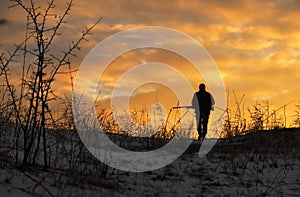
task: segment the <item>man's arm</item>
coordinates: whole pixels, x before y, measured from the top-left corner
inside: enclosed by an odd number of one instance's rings
[[[211,102],[211,110],[214,111],[214,107],[215,103],[214,96],[213,98],[212,94],[210,94]]]
[[[192,108],[196,109],[198,104],[198,100],[196,94],[194,94],[193,97],[191,104],[192,104]]]

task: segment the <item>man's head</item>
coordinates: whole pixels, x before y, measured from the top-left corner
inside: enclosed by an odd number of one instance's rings
[[[201,83],[199,86],[199,90],[201,91],[205,91],[205,84]]]

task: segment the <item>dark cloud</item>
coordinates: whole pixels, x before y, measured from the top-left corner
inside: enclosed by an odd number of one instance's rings
[[[300,90],[299,80],[300,66],[300,21],[296,19],[300,17],[300,0],[240,0],[236,1],[214,0],[192,0],[188,1],[176,0],[154,0],[150,1],[140,0],[120,0],[116,1],[94,0],[76,0],[70,15],[67,19],[68,23],[63,30],[63,36],[59,36],[52,47],[58,51],[67,46],[69,38],[74,40],[81,31],[81,27],[87,26],[97,18],[103,16],[103,20],[93,31],[94,35],[90,37],[90,42],[84,43],[74,65],[80,65],[80,59],[84,57],[92,47],[105,38],[123,30],[145,25],[155,25],[169,27],[179,30],[188,34],[199,40],[214,58],[223,75],[226,86],[240,94],[246,93],[248,97],[254,100],[260,95],[269,95],[273,103],[283,103],[287,100],[298,100]],[[4,1],[0,8],[0,21],[2,44],[9,44],[18,43],[18,38],[22,38],[21,34],[24,30],[24,24],[26,16],[14,9],[7,10],[9,1]],[[149,60],[149,55],[137,53],[133,57],[121,58],[114,63],[124,66],[106,71],[106,75],[115,79],[123,73],[123,69]],[[176,68],[185,64],[165,53],[158,52],[153,59],[158,62],[169,63]],[[64,78],[60,78],[57,87],[59,94],[63,95],[68,87],[68,83]],[[65,7],[64,2],[56,0],[57,6],[55,12],[60,14]],[[191,80],[199,80],[187,66],[180,71],[192,76]],[[283,97],[281,91],[285,88],[291,93]],[[8,24],[14,29],[2,27]]]
[[[9,22],[7,20],[2,18],[1,20],[0,18],[0,26],[7,24]]]

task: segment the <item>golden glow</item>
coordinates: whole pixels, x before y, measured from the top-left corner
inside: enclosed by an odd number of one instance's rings
[[[261,0],[217,1],[213,0],[201,1],[194,0],[188,1],[179,0],[161,1],[157,0],[151,1],[131,1],[123,0],[115,1],[93,0],[88,1],[82,0],[77,0],[69,18],[69,21],[65,27],[63,36],[58,37],[54,50],[60,51],[65,48],[64,44],[66,39],[74,39],[81,31],[83,27],[93,22],[99,17],[104,17],[103,21],[94,30],[89,42],[83,44],[78,54],[78,58],[73,60],[74,67],[78,68],[85,55],[99,42],[105,38],[123,30],[145,25],[155,25],[173,28],[188,34],[198,40],[208,51],[217,64],[224,79],[226,88],[240,96],[245,94],[245,105],[250,107],[258,99],[270,99],[271,107],[275,109],[289,102],[294,101],[287,109],[288,119],[292,121],[294,113],[294,106],[300,99],[300,19],[300,3],[296,0],[289,0],[269,1]],[[169,52],[149,49],[126,53],[114,61],[101,78],[109,88],[105,93],[109,93],[117,80],[125,70],[131,68],[135,65],[150,61],[155,61],[168,64],[176,68],[190,79],[195,91],[199,83],[203,80],[185,60]],[[9,22],[0,26],[1,48],[10,49],[23,38],[25,18],[17,9],[6,10],[10,2],[5,0],[0,7],[0,18],[5,19]],[[59,95],[70,94],[69,82],[67,77],[56,78],[55,88]],[[57,1],[59,10],[63,10],[63,1]],[[165,99],[159,89],[155,94],[159,95],[159,100]],[[133,97],[132,101],[141,102],[138,98]],[[149,91],[145,95],[149,95]]]

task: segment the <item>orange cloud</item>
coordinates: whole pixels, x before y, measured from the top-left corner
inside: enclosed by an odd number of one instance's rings
[[[123,0],[115,1],[93,0],[89,1],[79,0],[76,1],[62,36],[58,37],[54,46],[53,50],[57,52],[62,50],[69,41],[78,37],[83,27],[92,23],[98,18],[102,16],[103,20],[94,30],[89,42],[83,44],[77,58],[73,60],[73,68],[78,68],[83,59],[93,47],[104,39],[120,31],[145,25],[155,25],[173,28],[188,34],[198,40],[209,52],[217,64],[224,79],[227,88],[241,94],[245,94],[249,97],[247,101],[250,106],[257,97],[270,98],[275,108],[291,100],[299,101],[300,55],[300,30],[299,13],[300,3],[296,0],[280,0],[276,1],[262,0],[255,0],[221,1],[215,0],[199,1],[195,0],[187,1],[180,0],[164,1],[133,1]],[[198,82],[203,80],[202,75],[196,75],[191,65],[183,59],[171,53],[160,50],[143,50],[127,53],[115,60],[102,78],[108,88],[108,92],[113,88],[115,82],[123,72],[131,68],[135,65],[150,61],[155,61],[168,64],[173,66],[189,78],[196,91]],[[0,17],[8,21],[9,26],[5,25],[0,26],[1,45],[2,49],[11,49],[13,45],[23,39],[25,17],[16,9],[6,10],[10,2],[3,2],[0,11]],[[66,88],[68,83],[64,82],[64,78],[59,78],[57,82],[57,91],[64,93],[65,88],[60,88],[60,83]],[[60,13],[63,9],[64,2],[58,1],[57,9]],[[293,108],[288,113],[293,114]]]

